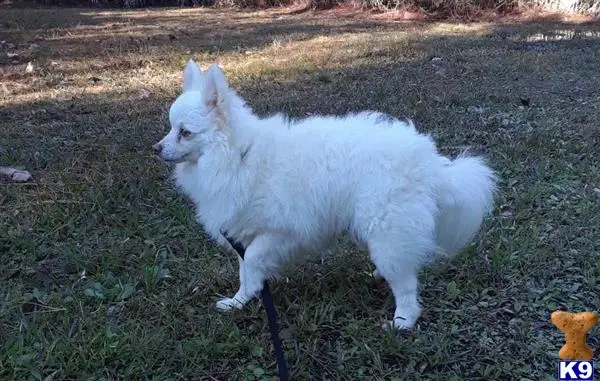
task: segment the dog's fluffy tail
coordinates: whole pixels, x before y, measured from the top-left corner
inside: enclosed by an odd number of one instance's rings
[[[479,157],[460,156],[453,161],[448,163],[445,169],[446,174],[439,199],[439,213],[437,223],[437,244],[445,255],[454,255],[467,245],[476,235],[485,217],[491,212],[493,208],[497,179],[492,169],[487,166],[483,159]]]

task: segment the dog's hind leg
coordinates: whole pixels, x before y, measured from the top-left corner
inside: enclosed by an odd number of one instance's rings
[[[386,234],[382,233],[376,234],[369,238],[368,244],[370,257],[375,264],[379,275],[384,278],[389,285],[393,293],[396,307],[393,320],[385,324],[384,328],[410,329],[414,326],[421,313],[421,308],[418,301],[418,284],[417,277],[421,259],[430,245],[429,239],[422,235],[416,234],[403,234],[399,236],[398,232]]]
[[[274,276],[281,257],[288,252],[284,241],[279,239],[275,236],[267,235],[263,235],[255,238],[246,250],[244,259],[239,261],[239,273],[240,285],[239,289],[232,298],[225,298],[220,300],[216,303],[216,307],[221,310],[226,311],[234,309],[242,309],[244,305],[255,297],[259,295],[263,288],[264,281]]]

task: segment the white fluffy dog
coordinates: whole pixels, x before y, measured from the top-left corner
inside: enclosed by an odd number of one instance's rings
[[[282,114],[260,120],[229,85],[221,69],[215,64],[204,71],[191,59],[183,72],[183,92],[171,106],[169,114],[171,130],[153,149],[163,160],[176,163],[175,174],[177,184],[197,206],[197,217],[208,233],[220,244],[231,249],[221,232],[225,232],[246,247],[245,258],[239,262],[240,288],[234,296],[216,302],[220,310],[240,309],[261,292],[265,280],[276,275],[279,266],[296,254],[320,250],[336,235],[346,232],[367,250],[376,267],[375,275],[385,279],[393,292],[396,308],[391,327],[412,328],[421,312],[417,297],[417,274],[420,267],[432,254],[457,252],[474,238],[484,218],[492,209],[497,177],[481,158],[464,156],[451,160],[439,154],[431,138],[418,133],[411,122],[406,123],[377,112],[366,112],[340,117],[314,117],[290,123]]]

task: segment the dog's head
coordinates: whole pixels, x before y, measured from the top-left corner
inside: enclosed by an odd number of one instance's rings
[[[169,111],[170,132],[161,140],[153,146],[155,153],[163,159],[170,162],[197,161],[200,156],[216,144],[220,144],[226,141],[228,132],[227,125],[227,103],[230,96],[230,90],[224,75],[220,68],[215,64],[203,72],[191,58],[185,67],[183,75],[183,92],[172,105]]]

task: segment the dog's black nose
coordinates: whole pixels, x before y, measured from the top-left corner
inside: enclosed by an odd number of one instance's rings
[[[162,146],[160,143],[158,143],[152,146],[155,154],[158,155],[161,153],[163,147]]]

